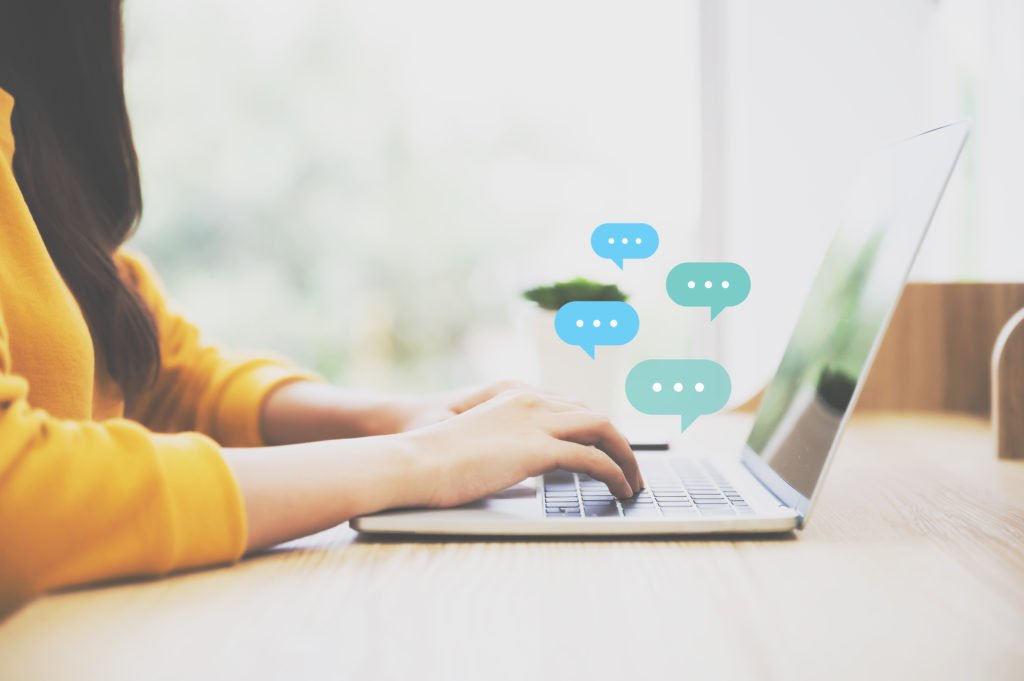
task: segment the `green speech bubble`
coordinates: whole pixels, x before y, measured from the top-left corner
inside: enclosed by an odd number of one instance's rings
[[[667,277],[666,286],[669,297],[680,306],[689,307],[709,307],[712,321],[724,308],[739,305],[747,298],[751,285],[749,275],[742,266],[731,262],[684,262],[673,268]]]
[[[731,393],[731,381],[728,374],[722,366],[711,360],[655,359],[639,362],[629,373],[626,380],[626,395],[632,406],[642,413],[654,415],[678,415],[682,419],[681,430],[685,431],[699,416],[711,414],[725,406]]]

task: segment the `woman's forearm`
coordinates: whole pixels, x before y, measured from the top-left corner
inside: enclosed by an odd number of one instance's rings
[[[272,446],[344,438],[364,437],[394,433],[403,429],[404,424],[421,405],[416,399],[385,398],[313,382],[297,382],[287,384],[271,393],[264,402],[261,419],[264,440]]]
[[[241,489],[249,528],[247,550],[251,551],[326,529],[356,516],[388,508],[427,503],[426,499],[418,498],[424,488],[422,477],[431,473],[418,470],[423,464],[423,457],[417,457],[410,442],[402,436],[381,436],[348,440],[337,440],[273,447],[223,450],[225,458],[235,475]]]

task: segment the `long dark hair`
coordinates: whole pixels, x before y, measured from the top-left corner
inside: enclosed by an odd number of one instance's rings
[[[12,126],[15,140],[14,173],[51,258],[74,295],[88,323],[98,358],[129,400],[152,380],[159,365],[159,345],[154,321],[143,302],[120,277],[112,255],[137,226],[142,207],[138,166],[123,91],[122,0],[0,0],[0,85],[15,98]]]

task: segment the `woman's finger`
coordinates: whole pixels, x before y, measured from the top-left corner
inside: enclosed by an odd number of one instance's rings
[[[563,410],[552,415],[549,421],[548,432],[556,438],[598,448],[619,466],[635,491],[640,491],[644,485],[638,462],[627,440],[608,419],[592,412]]]
[[[585,474],[606,484],[610,491],[618,498],[625,499],[632,497],[634,492],[621,467],[603,452],[593,447],[562,440],[554,440],[552,446],[550,460],[551,469],[557,468]]]

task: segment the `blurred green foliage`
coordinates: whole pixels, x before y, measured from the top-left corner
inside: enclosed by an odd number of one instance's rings
[[[568,302],[579,301],[625,301],[629,297],[614,284],[603,284],[580,277],[567,281],[536,287],[528,290],[523,293],[524,298],[536,303],[543,309],[555,311],[559,309]]]

